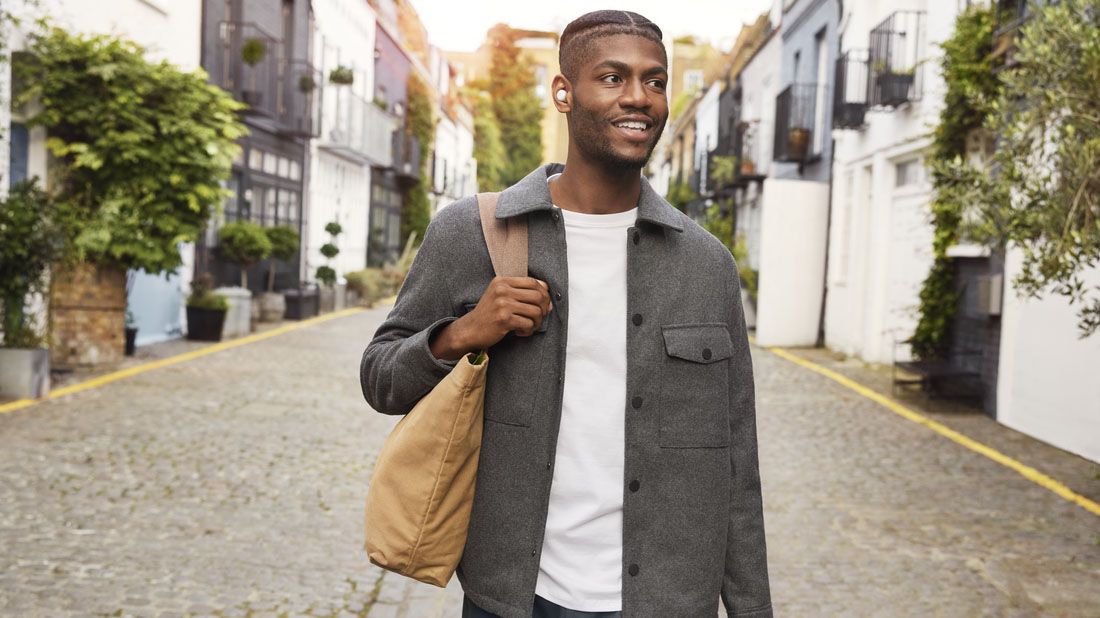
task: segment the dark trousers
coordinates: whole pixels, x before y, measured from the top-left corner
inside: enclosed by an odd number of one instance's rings
[[[562,607],[536,595],[532,614],[532,618],[621,618],[621,612],[587,612],[568,609]],[[462,614],[462,618],[498,618],[500,617],[476,606],[468,597],[464,596]]]

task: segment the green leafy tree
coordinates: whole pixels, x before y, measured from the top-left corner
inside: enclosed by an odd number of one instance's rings
[[[420,144],[419,177],[416,183],[407,191],[403,203],[400,229],[403,239],[415,231],[418,238],[422,238],[431,217],[431,206],[428,196],[427,184],[432,181],[428,173],[428,164],[430,160],[435,133],[435,121],[432,111],[432,104],[427,85],[416,75],[410,75],[407,86],[407,106],[405,131],[408,136],[417,138]]]
[[[249,221],[237,221],[225,225],[218,231],[219,243],[219,250],[225,258],[241,266],[241,287],[247,288],[247,269],[253,265],[271,254],[273,246],[263,228],[257,224]]]
[[[30,103],[28,125],[44,127],[48,132],[47,146],[57,165],[51,168],[50,188],[69,229],[76,256],[102,265],[140,269],[153,274],[175,271],[182,263],[178,244],[194,240],[226,195],[221,183],[227,178],[239,146],[234,142],[247,131],[236,117],[242,106],[220,89],[207,83],[203,71],[186,72],[166,62],[150,63],[139,45],[115,36],[73,35],[55,27],[30,38],[27,53],[18,55],[12,63],[17,82],[25,86],[16,96],[17,105]]]
[[[503,160],[501,182],[502,186],[509,186],[523,178],[542,162],[542,142],[541,121],[543,112],[535,90],[535,75],[530,61],[516,44],[519,33],[501,23],[490,30],[489,36],[492,46],[488,88],[494,115],[500,130],[500,139],[507,157]]]
[[[296,256],[299,248],[300,240],[297,230],[290,226],[283,225],[266,228],[264,230],[271,245],[271,257],[287,262]],[[269,293],[274,292],[275,266],[273,262],[269,264],[267,289]]]
[[[974,208],[965,219],[968,235],[991,244],[1018,247],[1023,255],[1020,273],[1013,280],[1014,289],[1023,296],[1037,298],[1050,294],[1063,297],[1077,310],[1079,332],[1085,338],[1100,330],[1100,286],[1086,284],[1086,274],[1100,266],[1100,0],[1064,0],[1057,4],[1039,8],[1020,29],[1015,59],[1020,66],[1000,73],[1003,85],[986,125],[999,138],[993,175],[970,178]]]
[[[991,9],[975,5],[957,16],[953,35],[942,44],[943,52],[941,67],[946,83],[945,102],[934,130],[930,161],[934,194],[931,205],[931,217],[934,230],[933,247],[933,264],[920,289],[918,323],[910,340],[914,356],[925,359],[944,357],[951,341],[951,328],[958,306],[953,263],[946,253],[948,248],[959,241],[962,213],[970,199],[969,187],[981,172],[965,160],[967,137],[982,127],[1000,90],[991,61],[994,21]]]
[[[507,187],[502,180],[506,158],[506,154],[490,97],[487,92],[471,90],[469,94],[474,103],[474,158],[477,162],[477,178],[480,191],[500,191]]]
[[[666,200],[671,205],[681,211],[685,211],[687,203],[699,198],[698,194],[686,183],[673,181],[670,185],[666,196]]]

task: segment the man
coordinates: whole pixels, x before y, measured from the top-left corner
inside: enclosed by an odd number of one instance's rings
[[[736,268],[730,253],[720,242],[662,199],[640,175],[667,121],[667,60],[659,28],[641,15],[625,11],[595,11],[572,21],[560,39],[561,74],[552,79],[552,102],[568,119],[570,141],[567,162],[540,167],[499,196],[495,217],[526,217],[529,230],[529,277],[495,277],[481,231],[476,198],[465,198],[443,209],[433,219],[394,306],[364,353],[360,374],[366,400],[379,412],[403,415],[468,352],[488,348],[484,432],[468,539],[457,574],[465,592],[464,617],[714,617],[720,597],[730,616],[771,616],[757,455],[752,369]]]

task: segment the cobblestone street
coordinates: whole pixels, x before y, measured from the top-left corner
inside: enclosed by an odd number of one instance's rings
[[[389,306],[322,323],[167,367],[0,416],[0,613],[4,616],[366,616],[370,618],[432,618],[460,616],[461,591],[456,580],[444,591],[387,574],[370,565],[362,548],[362,506],[373,459],[395,418],[373,413],[361,397],[357,375],[360,354]],[[772,591],[777,616],[1100,616],[1100,518],[1010,470],[896,415],[836,383],[762,349],[755,349],[760,446]],[[1026,443],[1011,455],[1096,500],[1100,492],[1100,467],[1022,437],[977,414],[961,420],[983,443]]]

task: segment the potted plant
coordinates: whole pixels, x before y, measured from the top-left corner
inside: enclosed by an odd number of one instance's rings
[[[262,39],[253,37],[244,41],[241,48],[241,60],[251,68],[248,89],[242,89],[241,94],[242,101],[252,107],[257,107],[263,105],[262,93],[256,89],[256,74],[255,67],[264,60],[267,54],[267,45]]]
[[[742,157],[740,164],[740,175],[745,176],[753,175],[755,172],[755,166],[754,162],[751,158],[747,157]]]
[[[0,396],[18,398],[37,398],[47,395],[49,388],[49,352],[33,316],[26,312],[28,298],[35,294],[45,293],[48,289],[47,274],[51,264],[62,256],[65,246],[58,231],[58,213],[50,197],[35,185],[36,179],[17,184],[0,203],[0,312],[3,333],[0,342]]]
[[[308,75],[303,75],[299,77],[298,84],[299,91],[306,94],[310,93],[315,89],[316,83],[312,76]]]
[[[319,267],[316,272],[316,278],[323,284],[320,297],[320,312],[332,312],[336,306],[336,292],[335,288],[337,273],[331,266],[331,260],[341,251],[335,244],[336,237],[342,232],[342,227],[336,220],[325,225],[325,230],[332,239],[320,248],[320,253],[326,258],[327,264]]]
[[[788,160],[801,161],[807,157],[810,140],[811,132],[809,128],[801,127],[793,127],[789,129],[788,138]]]
[[[213,277],[207,272],[192,281],[192,291],[186,302],[187,328],[187,338],[192,340],[213,341],[221,341],[223,329],[228,308],[228,302],[225,298],[214,293],[211,289],[213,282]]]
[[[354,81],[354,71],[349,67],[340,65],[330,71],[329,77],[329,81],[334,84],[341,85],[352,85]]]
[[[136,336],[139,330],[132,312],[127,308],[125,315],[125,348],[124,352],[126,356],[133,356],[136,351]]]
[[[267,291],[261,296],[260,305],[260,320],[264,322],[281,321],[285,315],[286,307],[285,296],[281,293],[275,293],[275,259],[287,262],[296,256],[299,246],[299,237],[297,232],[292,226],[277,226],[264,229],[267,235],[272,247],[268,269]]]
[[[252,331],[253,312],[252,295],[248,285],[248,269],[271,254],[272,244],[261,225],[248,221],[237,221],[222,226],[218,233],[219,242],[218,251],[226,259],[238,265],[241,277],[239,288],[219,288],[214,292],[227,297],[230,303],[230,311],[227,317],[226,336],[235,336],[245,334]]]
[[[910,90],[915,80],[915,67],[904,69],[891,68],[884,60],[879,60],[874,63],[875,85],[878,92],[878,102],[883,105],[890,106],[896,106],[907,102],[910,98]]]

